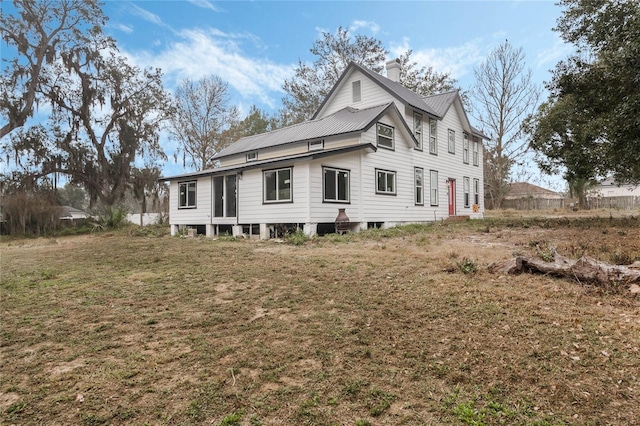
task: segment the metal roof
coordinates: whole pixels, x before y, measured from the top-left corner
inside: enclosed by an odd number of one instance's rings
[[[238,172],[244,170],[253,169],[285,162],[290,162],[296,160],[321,158],[359,150],[368,150],[373,153],[378,149],[372,144],[368,143],[366,144],[360,144],[330,149],[307,152],[283,157],[279,157],[258,161],[254,161],[230,166],[220,167],[178,175],[167,177],[163,177],[157,180],[162,181],[180,180],[194,178],[211,175],[222,174],[232,172]]]
[[[439,117],[444,117],[450,107],[458,95],[457,89],[452,91],[437,94],[424,96],[422,97],[423,101],[429,105],[435,112]]]
[[[358,132],[368,129],[393,103],[386,104],[358,110],[351,107],[347,107],[325,117],[286,127],[265,133],[242,138],[216,154],[212,159],[218,159],[237,154],[291,143],[321,139],[327,137]]]

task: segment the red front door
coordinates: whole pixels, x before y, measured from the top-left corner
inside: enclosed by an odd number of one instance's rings
[[[449,215],[454,217],[455,213],[455,180],[453,179],[449,179],[448,182],[448,197]]]

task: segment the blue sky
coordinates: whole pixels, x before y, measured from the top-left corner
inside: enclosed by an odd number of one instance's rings
[[[292,76],[298,61],[310,63],[315,59],[309,50],[322,31],[335,32],[339,26],[349,28],[351,32],[376,37],[390,51],[389,60],[411,48],[418,65],[431,65],[441,72],[449,72],[464,90],[469,90],[474,83],[473,69],[484,60],[493,49],[507,38],[513,46],[524,48],[527,67],[532,69],[535,81],[542,86],[557,62],[567,56],[571,50],[552,29],[562,10],[551,1],[252,1],[176,0],[105,0],[103,9],[109,19],[104,31],[116,40],[121,52],[137,65],[163,69],[166,88],[171,92],[184,78],[197,79],[213,73],[228,82],[232,103],[245,113],[253,104],[271,113],[281,106],[283,81]],[[165,176],[187,171],[170,158],[164,170]],[[175,144],[162,134],[161,142],[169,155],[175,150]],[[531,182],[550,187],[557,185],[545,182],[545,177]]]
[[[233,102],[246,112],[252,104],[269,111],[279,108],[282,96],[282,82],[292,75],[298,61],[312,62],[314,58],[308,50],[323,30],[333,32],[340,26],[379,39],[390,52],[390,60],[410,48],[414,51],[413,58],[421,65],[433,65],[437,70],[450,72],[465,90],[474,84],[473,70],[498,44],[507,38],[514,46],[523,48],[528,66],[533,70],[536,81],[541,84],[550,77],[549,70],[571,50],[552,30],[562,10],[551,1],[341,1],[263,1],[163,0],[132,1],[106,0],[104,10],[110,19],[105,31],[117,40],[120,48],[135,64],[163,68],[167,88],[171,89],[184,78],[196,79],[211,74],[217,75],[229,83]]]

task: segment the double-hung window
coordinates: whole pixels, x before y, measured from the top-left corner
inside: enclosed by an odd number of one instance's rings
[[[376,169],[376,193],[380,194],[395,195],[396,193],[396,172]]]
[[[474,137],[473,140],[473,164],[474,166],[478,166],[479,164],[479,152],[478,154],[479,147],[479,143],[477,137]]]
[[[463,136],[463,163],[465,164],[469,164],[469,139],[468,134],[464,133]]]
[[[178,208],[196,208],[196,181],[189,182],[179,182],[179,201]]]
[[[417,166],[414,170],[415,184],[415,205],[424,205],[424,201],[423,197],[424,191],[424,173],[422,168],[417,168]]]
[[[468,177],[464,177],[463,180],[464,200],[464,207],[470,207],[470,180]]]
[[[418,150],[422,150],[423,144],[423,124],[422,115],[418,113],[414,113],[414,134],[416,141],[416,147]]]
[[[350,172],[347,170],[338,169],[327,167],[323,167],[323,202],[335,202],[348,203],[350,200]]]
[[[263,171],[264,203],[283,202],[292,202],[292,168],[283,168],[281,169]]]
[[[473,180],[474,192],[474,203],[475,205],[479,205],[479,179],[475,179]]]
[[[450,129],[448,131],[448,152],[454,154],[455,154],[455,131]]]
[[[437,155],[437,121],[434,119],[430,119],[429,122],[429,151],[432,155],[433,154]]]
[[[432,170],[430,172],[430,205],[433,206],[438,206],[439,203],[438,198],[438,171]]]
[[[377,123],[377,146],[389,149],[394,149],[394,131],[393,127],[381,123]]]

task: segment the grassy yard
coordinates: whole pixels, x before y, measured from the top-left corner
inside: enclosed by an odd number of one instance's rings
[[[636,217],[508,218],[371,231],[343,237],[327,236],[293,245],[286,242],[172,237],[142,233],[135,228],[91,235],[45,239],[3,240],[0,244],[0,424],[91,425],[116,424],[313,425],[640,425],[640,299],[628,293],[602,289],[548,276],[500,276],[487,273],[487,264],[521,253],[535,254],[548,249],[576,258],[585,253],[611,263],[640,261],[640,220]]]

